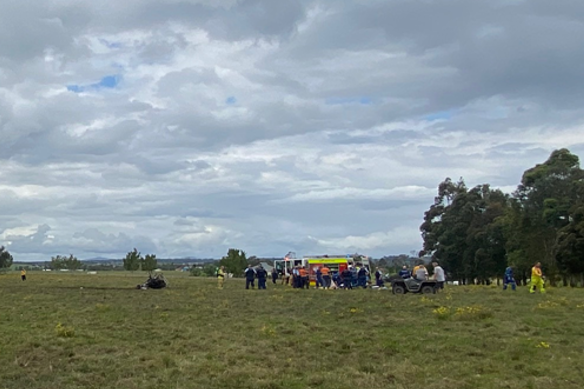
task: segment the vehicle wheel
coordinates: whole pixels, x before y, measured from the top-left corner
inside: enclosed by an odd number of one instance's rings
[[[435,289],[432,287],[427,285],[422,287],[421,292],[423,294],[430,294],[435,293]]]
[[[397,285],[393,287],[393,293],[396,294],[405,294],[406,291],[404,287],[399,285]]]

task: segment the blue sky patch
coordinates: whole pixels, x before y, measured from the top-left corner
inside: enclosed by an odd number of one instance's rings
[[[87,85],[83,85],[73,84],[67,85],[67,90],[76,93],[80,93],[90,89],[92,90],[109,89],[115,88],[121,80],[121,75],[109,75],[102,78],[99,82]]]
[[[111,49],[117,49],[122,47],[121,43],[117,42],[111,42],[105,39],[99,39],[99,42]]]
[[[231,96],[227,98],[225,102],[226,104],[231,105],[235,104],[237,101],[237,99],[233,96]]]
[[[424,120],[430,121],[441,120],[447,120],[451,119],[454,115],[455,111],[453,110],[446,110],[444,111],[440,111],[424,116]]]
[[[110,75],[102,78],[99,83],[93,84],[92,87],[101,88],[99,87],[108,88],[113,88],[117,86],[119,82],[120,78],[119,76],[115,75]]]
[[[67,90],[75,93],[79,93],[83,92],[84,87],[77,85],[68,85],[67,88]]]

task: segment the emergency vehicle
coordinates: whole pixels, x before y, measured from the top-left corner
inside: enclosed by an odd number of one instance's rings
[[[313,255],[305,256],[300,259],[296,258],[295,254],[291,252],[286,255],[284,259],[274,261],[274,265],[278,272],[285,277],[289,277],[292,273],[292,269],[296,266],[305,266],[308,271],[310,280],[310,285],[313,286],[316,284],[316,272],[318,268],[325,265],[331,270],[331,274],[340,273],[348,267],[360,265],[366,267],[371,275],[370,261],[369,257],[359,254],[337,255]]]

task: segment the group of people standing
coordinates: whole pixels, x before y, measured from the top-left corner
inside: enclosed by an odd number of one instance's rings
[[[317,289],[352,289],[358,287],[367,288],[370,280],[370,272],[368,267],[358,264],[355,266],[350,265],[340,271],[333,271],[326,264],[313,267],[313,271]],[[289,285],[297,289],[309,289],[311,285],[309,271],[306,266],[296,266],[291,269],[290,273],[281,273],[275,268],[269,273],[264,269],[262,265],[255,267],[249,265],[244,271],[246,281],[245,286],[246,289],[255,288],[255,282],[257,279],[258,289],[266,289],[267,278],[271,275],[272,284],[276,285],[279,278],[282,285]],[[217,273],[219,288],[222,290],[225,276],[224,268],[222,266]],[[378,269],[375,274],[377,286],[383,286],[383,282],[381,269]]]
[[[416,266],[415,266],[411,272],[405,264],[402,269],[399,273],[399,276],[405,280],[412,279],[416,281],[424,281],[430,279],[429,273],[427,269],[422,262]],[[437,282],[436,287],[438,289],[444,289],[444,285],[446,280],[445,273],[442,267],[438,264],[437,260],[432,262],[433,270],[433,274],[431,278]]]
[[[369,269],[361,264],[354,266],[350,265],[342,270],[332,270],[325,264],[321,266],[315,266],[313,269],[315,277],[315,285],[317,289],[336,289],[340,288],[345,289],[351,289],[354,287],[360,287],[367,288],[369,277]],[[290,285],[295,288],[306,289],[310,288],[310,278],[307,270],[305,266],[295,266],[289,275],[285,274],[282,275],[282,284],[286,285]]]
[[[331,289],[340,289],[367,288],[370,278],[369,268],[358,263],[354,266],[350,265],[340,271],[332,271],[327,265],[315,266],[314,271],[316,278],[316,288]],[[266,289],[267,276],[271,276],[272,282],[275,286],[281,275],[281,283],[299,289],[310,288],[310,278],[306,266],[295,266],[289,274],[280,274],[274,267],[270,274],[260,265],[254,268],[251,264],[244,270],[246,282],[245,289],[255,288],[255,280],[258,280],[258,289]],[[429,273],[424,264],[419,264],[410,271],[405,264],[399,273],[400,277],[406,280],[410,279],[418,282],[430,279]],[[530,293],[535,293],[536,289],[545,294],[544,279],[540,261],[532,267]],[[444,284],[446,279],[444,270],[436,261],[432,261],[433,271],[432,279],[437,281],[437,289],[444,289]],[[510,266],[505,270],[503,287],[505,291],[509,285],[514,292],[517,287],[513,272],[513,268]],[[218,288],[223,289],[226,273],[223,265],[217,270]],[[383,272],[381,268],[377,268],[375,275],[375,286],[384,288]],[[26,272],[22,271],[22,279],[26,281]]]
[[[531,269],[530,293],[535,293],[537,289],[541,293],[545,293],[545,281],[541,267],[541,262],[537,262]],[[513,269],[510,265],[505,271],[503,285],[503,290],[505,290],[510,286],[513,291],[516,291],[517,285],[516,281],[514,277]]]

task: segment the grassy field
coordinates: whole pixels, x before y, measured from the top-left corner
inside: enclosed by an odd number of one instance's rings
[[[0,388],[141,388],[350,388],[354,389],[393,388],[582,388],[584,384],[582,357],[584,350],[584,290],[552,289],[545,295],[529,295],[525,287],[515,293],[488,287],[450,287],[446,293],[429,297],[417,295],[394,296],[388,291],[362,290],[344,291],[294,290],[280,286],[263,291],[244,289],[241,280],[227,280],[225,290],[217,290],[215,280],[168,274],[171,287],[165,290],[132,290],[145,276],[116,273],[96,275],[78,274],[44,274],[29,272],[29,281],[21,282],[17,273],[0,275]]]

